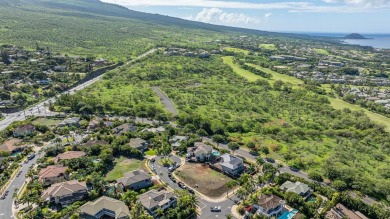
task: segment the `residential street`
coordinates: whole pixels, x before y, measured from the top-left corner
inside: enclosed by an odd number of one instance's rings
[[[17,188],[21,188],[26,178],[25,176],[29,168],[34,165],[37,160],[39,156],[37,155],[31,160],[26,164],[23,164],[22,168],[22,172],[20,176],[16,177],[15,178],[8,187],[7,190],[10,192],[4,200],[0,200],[0,219],[5,219],[14,218],[12,211],[13,200],[12,195],[13,197],[14,189]]]
[[[239,199],[235,196],[231,197],[231,199],[228,199],[222,202],[218,202],[216,203],[205,200],[202,196],[196,193],[196,194],[198,201],[198,205],[202,212],[200,216],[199,217],[200,219],[221,218],[225,218],[225,214],[226,215],[231,213],[231,208],[234,204],[233,200],[237,200]],[[155,159],[154,165],[156,169],[156,173],[162,181],[168,185],[173,189],[176,189],[181,190],[181,189],[178,184],[173,182],[168,176],[168,168],[162,166],[158,164],[158,161],[162,158],[158,156]],[[174,155],[171,155],[170,158],[171,160],[180,164],[181,164],[181,162],[180,158]],[[221,206],[221,212],[212,212],[210,211],[210,207],[214,207],[215,206]]]

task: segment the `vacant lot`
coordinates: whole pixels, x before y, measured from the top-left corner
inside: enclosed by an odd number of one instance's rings
[[[139,169],[143,169],[143,160],[124,158],[126,157],[115,158],[114,165],[115,165],[113,169],[107,173],[106,178],[106,180],[111,181],[115,180],[124,176],[123,174],[127,172]]]
[[[45,125],[49,127],[56,126],[58,126],[61,121],[61,120],[50,119],[46,118],[39,118],[35,120],[32,123],[36,125],[38,124],[43,125]]]
[[[206,165],[202,164],[195,164],[187,163],[179,169],[176,173],[180,180],[194,188],[201,193],[209,197],[220,197],[224,195],[228,189],[226,186],[226,183],[233,180],[223,174],[218,172],[211,169]]]

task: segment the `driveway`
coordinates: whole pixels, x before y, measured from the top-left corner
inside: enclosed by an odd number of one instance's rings
[[[164,105],[168,112],[172,113],[174,116],[178,115],[178,112],[173,103],[170,99],[165,93],[161,91],[159,87],[152,87],[152,89],[160,98],[160,100]]]
[[[234,200],[238,200],[237,196],[232,196],[231,198],[221,202],[217,203],[210,202],[206,200],[200,195],[196,193],[196,196],[198,200],[198,206],[201,210],[201,214],[198,218],[202,219],[219,218],[225,218],[225,215],[230,214],[231,214],[231,209],[234,204]],[[155,159],[154,165],[156,170],[156,174],[159,175],[160,180],[167,184],[167,185],[173,189],[178,190],[182,190],[177,183],[174,183],[168,176],[168,168],[162,166],[158,164],[158,161],[162,158],[158,155]],[[212,212],[210,211],[210,207],[214,207],[212,206],[221,206],[221,212]],[[181,164],[181,162],[180,158],[174,155],[171,155],[170,158],[173,161],[179,163],[177,164]]]

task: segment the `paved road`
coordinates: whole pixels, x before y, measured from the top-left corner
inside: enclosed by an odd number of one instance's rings
[[[22,168],[22,172],[20,176],[15,178],[8,187],[7,189],[9,192],[8,196],[3,200],[0,200],[0,219],[7,219],[12,218],[14,217],[12,211],[13,198],[12,198],[14,191],[15,188],[21,188],[26,179],[25,175],[30,167],[35,164],[35,163],[38,158],[38,156],[36,156],[26,164],[23,164]]]
[[[217,203],[213,203],[206,200],[201,196],[197,194],[196,194],[198,201],[198,205],[201,210],[201,214],[199,217],[200,219],[221,218],[225,218],[225,215],[230,214],[231,214],[231,208],[234,204],[234,200],[238,200],[237,196],[232,196],[231,199],[228,199],[222,202]],[[168,176],[168,168],[159,165],[158,162],[161,158],[162,157],[156,157],[155,160],[154,164],[156,172],[159,176],[160,180],[161,180],[173,189],[181,190],[181,189],[176,182],[175,184]],[[222,211],[220,212],[212,212],[210,211],[210,207],[214,207],[212,206],[221,206]],[[170,157],[172,161],[176,162],[180,164],[181,164],[181,162],[180,158],[174,155],[171,155]]]
[[[170,99],[165,93],[161,91],[159,87],[152,87],[153,91],[160,97],[160,101],[163,103],[166,108],[168,112],[172,113],[174,116],[178,115],[178,112],[173,103]]]
[[[7,127],[13,122],[17,121],[21,121],[25,120],[27,116],[47,116],[55,114],[53,112],[49,112],[46,110],[46,106],[51,102],[52,102],[56,101],[55,100],[54,96],[42,102],[23,111],[14,113],[7,114],[3,114],[7,117],[4,120],[0,121],[0,130],[4,130]],[[81,90],[91,85],[102,78],[105,75],[103,74],[81,84],[73,88],[58,95],[56,96],[59,97],[65,94],[74,94],[76,91]],[[125,64],[124,66],[127,65],[131,64],[138,60],[147,56],[157,51],[157,49],[153,49],[149,51],[126,63]]]

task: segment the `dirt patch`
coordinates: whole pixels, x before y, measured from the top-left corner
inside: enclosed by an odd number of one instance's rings
[[[182,181],[206,196],[214,198],[223,196],[228,190],[226,183],[232,180],[232,179],[223,174],[211,169],[207,165],[201,164],[195,164],[187,163],[183,166],[177,170],[176,174],[179,178]]]

